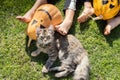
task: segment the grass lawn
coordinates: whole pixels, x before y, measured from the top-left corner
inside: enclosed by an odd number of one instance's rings
[[[35,0],[0,0],[0,80],[72,80],[72,75],[69,76],[64,78],[57,79],[54,77],[54,73],[50,73],[46,75],[42,75],[41,71],[43,64],[45,64],[46,58],[47,60],[47,56],[46,54],[42,54],[38,57],[34,58],[30,56],[31,51],[35,50],[36,49],[35,45],[35,41],[33,41],[30,48],[26,47],[27,39],[28,39],[25,33],[26,28],[27,26],[28,25],[19,21],[14,18],[18,15],[24,15],[24,13],[28,11],[32,6],[34,4]],[[77,17],[81,12],[83,8],[82,6],[79,6],[78,10],[76,13],[74,21],[71,30],[70,28],[70,33],[74,34],[82,43],[88,52],[91,66],[90,76],[90,80],[120,80],[120,26],[119,26],[113,30],[112,31],[110,35],[106,36],[103,35],[104,26],[106,25],[105,21],[96,21],[96,22],[92,20],[91,19],[86,22],[81,24],[77,23]],[[62,10],[64,5],[64,0],[52,0],[52,3],[56,5],[61,11],[63,14]]]

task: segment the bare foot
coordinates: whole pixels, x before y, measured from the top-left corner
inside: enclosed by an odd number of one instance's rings
[[[65,35],[67,34],[72,24],[72,21],[70,20],[71,21],[67,20],[69,21],[65,20],[64,19],[63,23],[62,23],[59,25],[55,26],[56,29],[60,34]]]
[[[34,13],[35,12],[29,11],[23,16],[17,16],[16,18],[21,21],[26,23],[30,22]]]
[[[117,17],[110,19],[107,21],[107,24],[104,31],[104,35],[106,35],[110,34],[111,30],[118,26],[119,24],[120,26],[120,16],[117,16]]]
[[[78,18],[77,18],[79,23],[85,22],[94,12],[94,9],[91,7],[86,7]]]
[[[27,23],[31,21],[32,20],[24,17],[26,16],[17,16],[16,18],[21,21]]]
[[[111,28],[111,26],[109,25],[107,25],[104,30],[104,35],[106,35],[110,34]]]

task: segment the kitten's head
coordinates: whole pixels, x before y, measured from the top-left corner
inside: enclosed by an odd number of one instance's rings
[[[49,28],[42,27],[38,27],[36,30],[37,39],[37,43],[40,44],[46,45],[51,43],[52,41],[53,43],[54,37],[54,28],[51,24]]]

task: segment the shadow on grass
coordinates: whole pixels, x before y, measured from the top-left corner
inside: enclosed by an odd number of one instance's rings
[[[120,37],[120,26],[116,28],[111,31],[111,34],[110,34],[106,36],[105,37],[107,41],[110,45],[112,48],[113,46],[113,41],[119,39]]]
[[[108,35],[104,35],[104,31],[105,27],[107,24],[107,22],[103,20],[98,20],[94,22],[98,23],[97,24],[98,29],[99,27],[100,34],[104,36],[106,40],[106,42],[110,45],[108,46],[113,47],[113,41],[114,41],[120,38],[119,34],[120,36],[120,25],[114,29],[110,31],[112,32]],[[87,22],[83,23],[80,24],[80,30],[81,32],[84,31],[84,30],[89,28],[90,27],[89,20]]]
[[[104,31],[105,27],[107,24],[107,22],[102,20],[103,21],[96,21],[97,25],[98,26],[101,33],[105,38],[108,43],[109,43],[109,46],[113,47],[113,41],[119,39],[120,38],[119,34],[120,36],[120,27],[119,26],[112,30],[110,34],[108,35],[104,35]]]
[[[86,22],[82,23],[81,22],[79,28],[80,26],[80,31],[84,31],[85,29],[89,29],[90,25],[89,22],[90,19],[89,18]]]

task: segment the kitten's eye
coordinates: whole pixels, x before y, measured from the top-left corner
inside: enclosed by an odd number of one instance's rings
[[[45,39],[43,38],[45,37],[41,36],[41,40]]]
[[[48,30],[48,31],[50,34],[54,34],[54,31],[52,30]]]
[[[47,40],[51,39],[50,38],[50,36],[47,36]]]

